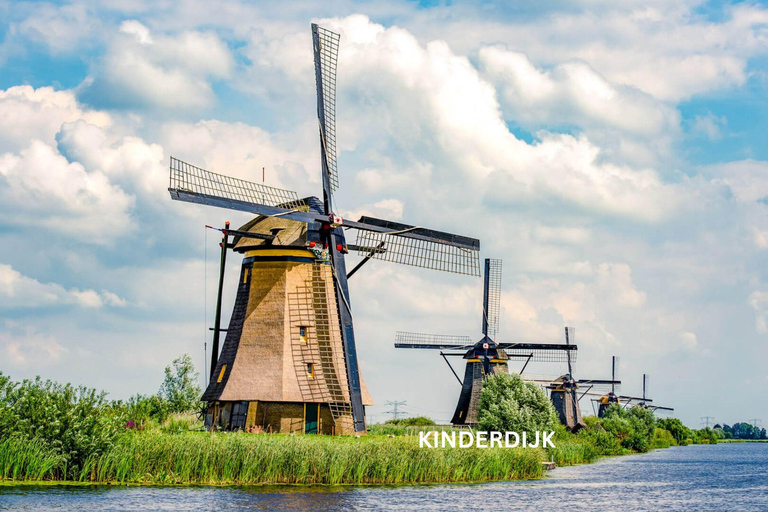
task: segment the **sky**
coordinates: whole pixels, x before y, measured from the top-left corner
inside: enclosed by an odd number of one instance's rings
[[[705,415],[724,423],[768,418],[768,271],[768,96],[768,4],[757,2],[590,0],[515,3],[376,0],[360,2],[122,1],[0,2],[0,200],[0,371],[16,379],[42,377],[105,389],[113,399],[158,391],[163,368],[182,353],[190,353],[202,373],[215,303],[219,239],[203,226],[245,223],[247,214],[171,201],[167,192],[170,155],[227,175],[258,181],[264,167],[267,184],[309,195],[321,193],[310,22],[341,33],[337,103],[340,188],[334,199],[345,218],[365,214],[480,238],[482,256],[504,260],[499,341],[562,343],[564,325],[577,328],[576,378],[608,378],[612,354],[621,357],[622,394],[640,394],[643,373],[650,374],[650,396],[694,428]],[[396,350],[393,345],[396,330],[481,337],[482,280],[373,261],[349,281],[361,369],[376,405],[368,410],[374,422],[387,419],[388,401],[405,401],[408,414],[450,420],[460,386],[436,352]],[[229,257],[223,316],[228,319],[234,299],[239,256]],[[532,365],[525,373],[560,375],[564,365]]]

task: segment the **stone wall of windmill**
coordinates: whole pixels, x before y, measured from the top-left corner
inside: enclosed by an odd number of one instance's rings
[[[291,348],[294,370],[302,398],[306,402],[327,404],[334,424],[334,433],[341,434],[352,433],[353,429],[350,401],[346,378],[346,369],[331,266],[321,263],[302,265],[300,271],[300,279],[294,291],[288,293],[289,324]]]

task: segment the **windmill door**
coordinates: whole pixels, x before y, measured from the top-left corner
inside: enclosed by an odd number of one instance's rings
[[[319,404],[315,403],[305,403],[305,434],[318,434],[318,428]]]

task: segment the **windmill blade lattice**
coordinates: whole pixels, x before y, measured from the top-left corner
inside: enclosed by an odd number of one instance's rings
[[[438,239],[430,240],[411,237],[421,231],[431,231],[412,226],[402,225],[403,229],[388,233],[377,232],[359,229],[355,245],[360,255],[370,257],[374,259],[452,273],[476,276],[480,276],[479,255],[479,243],[475,244],[476,240],[456,235],[450,237],[466,239],[468,243],[442,241]],[[370,222],[378,219],[364,218],[359,222]]]
[[[525,359],[530,357],[532,362],[567,362],[570,356],[571,361],[575,362],[577,354],[577,347],[573,345],[553,344],[518,343],[510,344],[503,343],[498,343],[498,348],[503,350],[509,358]]]
[[[439,349],[458,349],[467,348],[473,345],[472,341],[468,336],[442,335],[421,333],[405,332],[398,331],[396,334],[395,347],[398,348]]]
[[[499,322],[501,291],[501,283],[502,261],[498,259],[485,259],[484,300],[484,312],[483,331],[485,335],[495,341],[499,328]]]
[[[320,123],[326,158],[332,192],[337,190],[339,185],[337,161],[336,134],[336,80],[340,35],[317,25],[311,24],[315,57],[316,78],[319,82],[318,87],[318,118]]]
[[[169,191],[184,194],[173,199],[189,200],[187,196],[197,196],[204,199],[192,201],[205,203],[205,199],[220,199],[231,202],[231,207],[237,210],[236,204],[262,205],[295,210],[308,211],[308,207],[300,201],[297,192],[268,186],[211,172],[171,157],[170,162],[170,178]]]

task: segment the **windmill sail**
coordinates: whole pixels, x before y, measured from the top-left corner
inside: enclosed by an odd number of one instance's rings
[[[480,276],[479,253],[479,241],[472,238],[370,217],[362,217],[356,222],[345,222],[345,225],[359,229],[355,246],[360,255],[375,259],[424,268],[474,276]]]
[[[336,75],[340,35],[312,23],[311,27],[312,31],[317,92],[317,110],[320,127],[324,170],[327,174],[331,193],[337,190],[339,185],[338,175],[336,141]]]
[[[468,336],[442,335],[407,332],[398,331],[396,334],[395,347],[400,348],[431,349],[464,349],[472,346],[474,344]]]
[[[483,316],[483,334],[491,339],[495,341],[499,326],[500,296],[501,298],[501,274],[502,264],[501,260],[495,259],[485,259],[485,266],[484,289]]]

